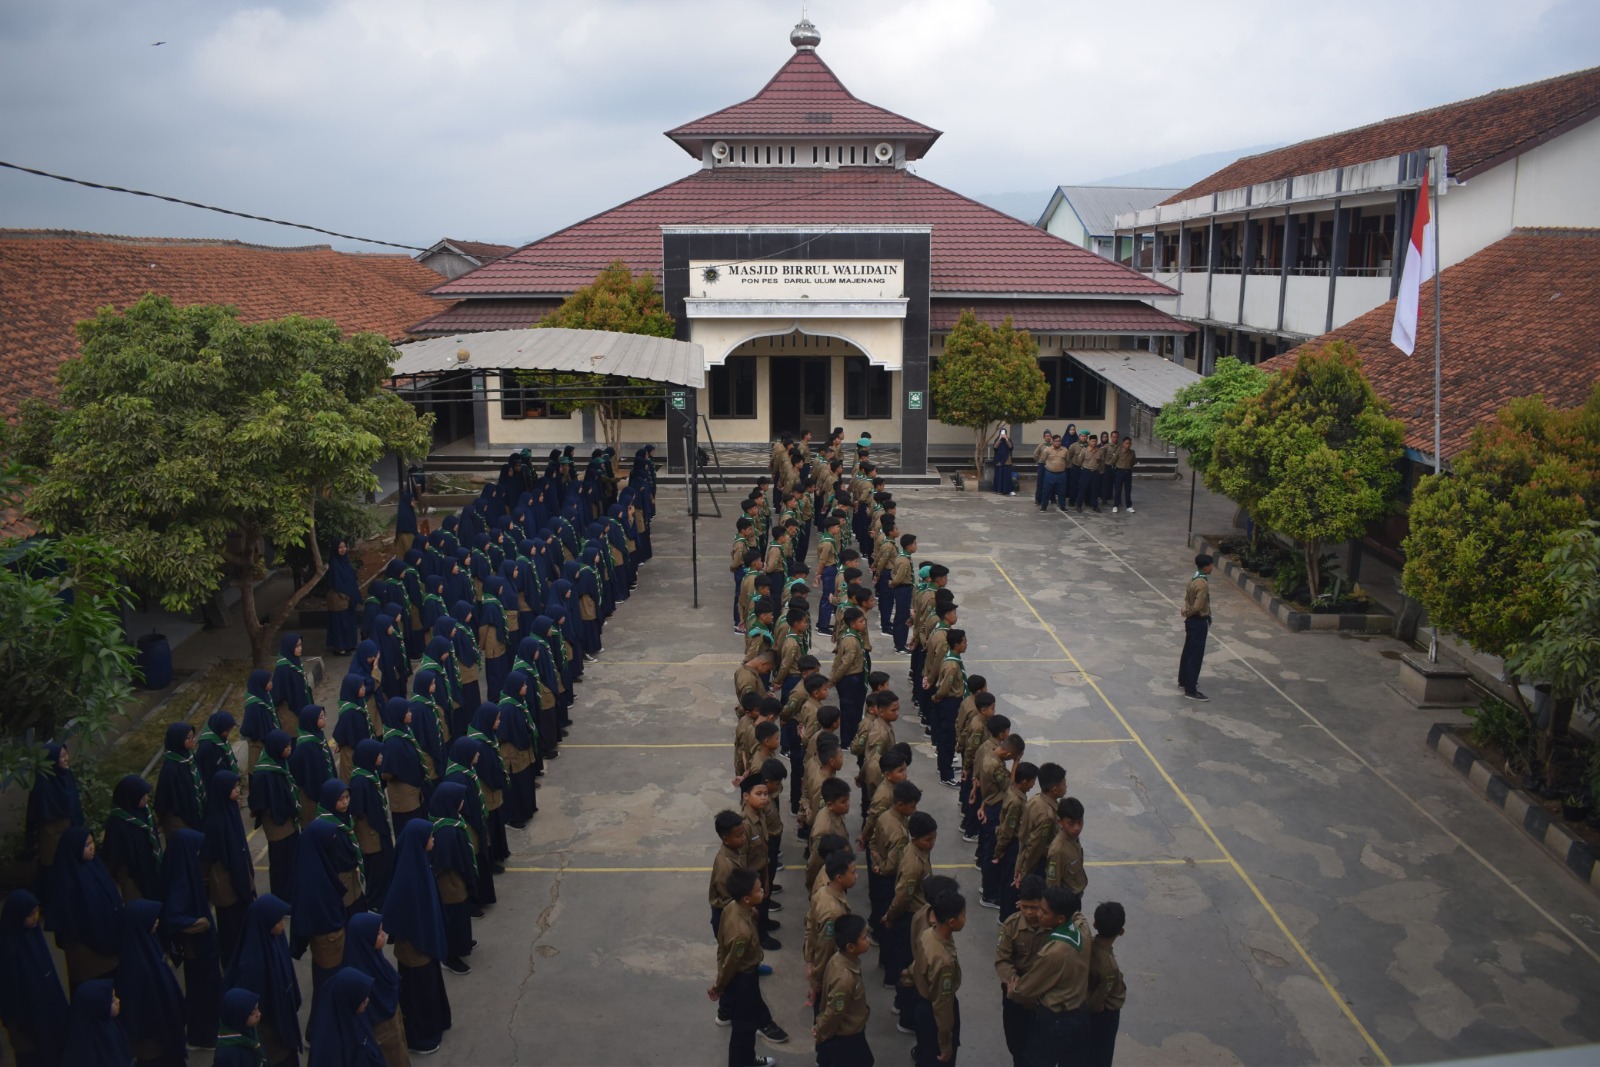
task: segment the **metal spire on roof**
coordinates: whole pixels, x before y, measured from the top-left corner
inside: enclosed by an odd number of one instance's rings
[[[814,51],[820,43],[821,37],[815,26],[808,20],[805,3],[803,3],[801,20],[790,33],[790,41],[797,51],[805,50]]]

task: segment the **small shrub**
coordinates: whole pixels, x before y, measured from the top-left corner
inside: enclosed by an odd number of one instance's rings
[[[1526,717],[1519,711],[1502,701],[1488,696],[1479,707],[1465,709],[1472,722],[1471,739],[1477,745],[1496,748],[1505,756],[1508,771],[1514,763],[1521,764],[1530,738],[1530,728]]]

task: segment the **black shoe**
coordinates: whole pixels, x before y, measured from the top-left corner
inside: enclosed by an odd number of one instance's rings
[[[772,1023],[758,1031],[762,1037],[770,1043],[775,1044],[783,1044],[789,1040],[789,1034],[775,1023]]]
[[[782,911],[782,905],[777,901],[769,899],[767,902],[767,909],[769,913],[778,912]]]
[[[1198,701],[1209,701],[1208,697],[1197,689],[1186,689],[1183,694],[1185,698]]]
[[[465,975],[471,973],[471,968],[466,962],[458,957],[450,957],[443,961],[442,967],[452,973],[458,975]]]
[[[770,951],[776,951],[782,948],[781,943],[766,933],[763,933],[760,938],[761,947],[765,950]]]
[[[412,1055],[425,1056],[437,1053],[442,1046],[442,1043],[436,1043],[429,1047],[422,1047],[408,1046],[408,1050]]]
[[[768,890],[770,895],[776,895],[781,893],[785,890],[782,885],[774,883]],[[785,869],[785,865],[780,862],[775,865],[774,871],[780,871]]]
[[[472,910],[471,917],[475,919],[481,919],[485,917],[486,913],[481,906],[475,906]]]

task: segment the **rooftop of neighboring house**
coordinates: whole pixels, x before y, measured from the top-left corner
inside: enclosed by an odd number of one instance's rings
[[[1091,236],[1111,236],[1115,231],[1114,220],[1117,215],[1146,209],[1160,203],[1179,191],[1172,188],[1131,187],[1123,186],[1064,186],[1057,187],[1036,225],[1042,229],[1063,203],[1076,214],[1086,233]]]

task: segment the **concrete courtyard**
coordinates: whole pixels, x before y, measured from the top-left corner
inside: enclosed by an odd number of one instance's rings
[[[1107,898],[1127,906],[1128,930],[1117,951],[1130,985],[1117,1056],[1120,1064],[1275,1064],[1421,1062],[1600,1040],[1600,902],[1436,762],[1423,743],[1430,723],[1451,714],[1413,710],[1390,689],[1396,640],[1285,633],[1226,582],[1213,583],[1214,628],[1201,683],[1210,703],[1183,701],[1174,683],[1181,628],[1177,607],[1193,564],[1185,542],[1188,483],[1138,483],[1135,515],[1041,516],[1029,498],[947,490],[899,491],[901,528],[919,535],[919,557],[949,565],[969,643],[968,672],[985,674],[1036,763],[1061,762],[1087,810],[1088,910]],[[450,1064],[716,1064],[724,1061],[727,1037],[704,994],[715,964],[705,898],[716,811],[731,806],[732,673],[742,646],[730,632],[725,553],[732,519],[701,520],[701,610],[692,610],[685,498],[667,490],[655,529],[656,558],[606,631],[606,650],[581,687],[574,729],[539,790],[540,815],[520,834],[466,977],[446,976],[456,1022],[435,1062]],[[914,714],[906,715],[898,735],[920,743],[912,775],[942,830],[933,861],[960,880],[972,910],[958,942],[964,971],[962,1063],[1007,1063],[992,965],[996,914],[978,907],[971,846],[960,841],[955,791],[940,788]],[[764,994],[791,1043],[757,1049],[798,1066],[812,1061],[799,951],[804,909],[802,851],[786,813],[783,913]],[[868,1034],[880,1064],[904,1063],[912,1039],[896,1032],[872,955],[866,971],[873,1012]],[[1226,529],[1231,508],[1202,497],[1196,529]],[[874,665],[903,677],[906,660],[881,654]],[[864,878],[852,903],[865,909]]]

